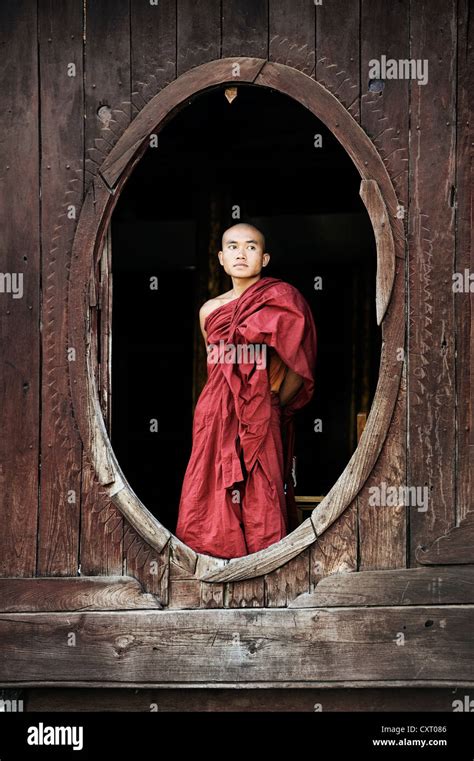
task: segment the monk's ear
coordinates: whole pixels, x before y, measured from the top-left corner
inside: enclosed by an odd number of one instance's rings
[[[263,266],[267,266],[270,260],[270,254],[266,253],[264,253],[263,256],[263,260],[262,262]]]
[[[223,254],[222,250],[218,252],[218,258],[221,265],[223,265]]]

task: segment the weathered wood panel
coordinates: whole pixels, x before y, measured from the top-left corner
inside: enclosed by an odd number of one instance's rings
[[[129,0],[101,0],[100,4],[92,1],[86,4],[85,78],[85,111],[86,119],[85,142],[86,150],[85,161],[86,181],[87,185],[120,135],[129,123],[131,118],[130,47],[130,25]]]
[[[399,58],[409,57],[408,0],[387,4],[380,0],[363,0],[361,7],[360,45],[361,83],[361,123],[380,153],[394,185],[399,203],[403,208],[401,215],[404,220],[407,204],[408,170],[409,85],[407,79],[384,80],[384,88],[381,92],[369,91],[369,73],[371,60],[380,60],[381,55]],[[399,346],[393,346],[391,351],[398,352],[398,360],[402,366],[402,377],[398,397],[387,438],[379,458],[358,498],[359,554],[359,567],[364,570],[402,567],[406,565],[406,531],[407,511],[405,507],[382,504],[375,506],[369,502],[374,488],[398,487],[406,483],[406,383],[405,352],[402,338]],[[401,291],[393,294],[390,308],[402,317],[405,310],[404,295]],[[404,263],[397,261],[397,279],[404,281]]]
[[[452,564],[461,563],[474,564],[474,511],[469,511],[458,526],[455,526],[445,534],[435,540],[431,545],[419,547],[416,553],[416,559],[419,563],[426,564]]]
[[[177,76],[188,70],[205,62],[219,58],[221,49],[221,0],[177,0]]]
[[[128,0],[105,0],[104,2],[87,4],[85,53],[85,105],[86,121],[85,144],[85,167],[87,184],[94,175],[108,153],[131,120],[130,26],[129,5]],[[95,472],[86,455],[83,459],[82,505],[81,510],[81,570],[83,574],[105,573],[109,574],[122,573],[123,531],[123,519],[120,512],[110,501],[104,490],[100,488]],[[91,320],[97,319],[97,307],[91,305]],[[99,280],[98,270],[95,277]]]
[[[169,543],[164,548],[160,554],[148,545],[127,522],[125,522],[124,541],[124,572],[134,577],[140,581],[146,591],[156,595],[163,605],[168,605],[169,561]]]
[[[41,575],[76,575],[79,564],[79,533],[81,486],[82,443],[74,423],[68,376],[70,361],[75,361],[68,344],[67,315],[67,291],[72,243],[83,199],[84,106],[83,99],[83,8],[72,0],[63,3],[61,14],[56,14],[53,0],[44,0],[38,4],[39,14],[38,22],[41,114],[41,236],[42,258],[42,398],[41,421],[41,481],[37,572]]]
[[[317,55],[316,74],[316,79],[336,96],[356,120],[360,123],[360,97],[361,93],[360,70],[360,42],[358,33],[360,26],[360,0],[331,0],[331,3],[324,3],[316,7],[316,51]]]
[[[360,82],[359,39],[352,31],[359,28],[360,9],[358,0],[337,0],[329,6],[325,4],[315,7],[316,20],[315,24],[316,34],[315,42],[316,56],[315,78],[343,104],[356,121],[360,122]],[[358,559],[357,497],[341,517],[317,541],[310,549],[310,589],[314,588],[322,576],[339,571],[353,571],[357,569]]]
[[[0,5],[0,40],[2,63],[0,74],[0,88],[2,95],[2,108],[0,112],[1,153],[0,188],[0,225],[2,231],[0,317],[1,353],[0,378],[3,399],[0,408],[0,574],[30,576],[36,574],[36,536],[38,507],[40,338],[39,332],[40,274],[38,102],[37,11],[28,0],[8,0]]]
[[[361,124],[373,141],[383,159],[395,188],[400,203],[407,209],[408,199],[408,136],[410,107],[409,102],[409,80],[401,78],[395,79],[384,78],[384,86],[382,91],[369,91],[370,61],[379,60],[383,54],[388,59],[410,59],[409,18],[409,0],[399,0],[388,4],[382,0],[362,0],[361,9],[360,44],[361,68]]]
[[[221,57],[240,56],[246,56],[262,58],[268,58],[268,6],[269,0],[222,0],[222,44]]]
[[[362,571],[351,574],[336,574],[323,578],[313,592],[300,595],[288,606],[292,608],[309,607],[332,607],[365,605],[378,606],[461,604],[474,604],[474,565],[446,567],[405,569],[390,571]]]
[[[455,262],[454,239],[454,209],[452,203],[452,189],[455,183],[456,7],[454,0],[428,2],[421,0],[411,9],[411,58],[429,61],[428,82],[421,87],[416,81],[410,81],[411,125],[410,150],[409,268],[409,301],[408,428],[410,445],[408,468],[410,484],[427,490],[429,505],[425,512],[415,509],[410,511],[410,533],[411,563],[416,564],[415,554],[417,547],[428,543],[447,531],[455,522],[455,474],[454,470],[455,436],[455,326],[452,283]]]
[[[265,607],[285,607],[297,596],[310,590],[310,568],[311,548],[309,547],[302,553],[271,573],[265,575]]]
[[[265,603],[265,580],[264,576],[260,576],[253,579],[229,583],[225,584],[225,593],[224,597],[225,603],[225,607],[231,608],[264,607]]]
[[[58,577],[27,579],[11,578],[0,580],[0,612],[30,612],[123,609],[156,609],[161,607],[155,596],[144,592],[139,582],[134,578],[122,576],[110,577]]]
[[[309,75],[314,76],[315,62],[315,5],[313,0],[269,0],[269,60],[284,64],[300,70]]]
[[[464,274],[466,270],[474,274],[474,247],[472,240],[472,177],[470,161],[472,132],[470,121],[472,114],[472,97],[474,64],[472,50],[472,31],[469,39],[469,0],[462,0],[458,3],[457,46],[457,102],[456,125],[456,178],[455,211],[456,215],[455,272]],[[474,445],[474,421],[473,417],[474,377],[474,292],[454,293],[454,301],[456,354],[455,359],[456,393],[456,457],[454,462],[457,518],[458,523],[473,506],[472,483],[474,468],[474,446],[470,449],[470,441]]]
[[[134,117],[155,94],[176,78],[176,0],[161,0],[155,5],[145,2],[130,2],[131,66],[132,108]]]
[[[357,513],[357,501],[355,500],[344,512],[316,541],[310,548],[310,592],[314,588],[321,578],[330,574],[356,571],[358,562],[358,536]]]
[[[19,682],[28,685],[77,681],[82,684],[103,683],[184,684],[188,682],[209,684],[308,681],[338,683],[411,680],[414,687],[420,680],[455,684],[460,681],[474,683],[474,642],[472,638],[474,606],[452,606],[302,609],[159,611],[107,612],[40,614],[2,614],[0,632],[4,657],[0,664],[0,681],[4,684]],[[72,632],[76,635],[74,647],[67,646]]]
[[[400,496],[399,487],[405,482],[406,466],[406,371],[404,366],[399,395],[384,448],[357,500],[358,506],[359,552],[359,569],[363,571],[373,569],[403,568],[407,565],[406,549],[408,509],[403,503],[403,494],[398,504],[383,504],[382,496],[391,488],[395,488]],[[404,308],[399,300],[392,308]],[[405,266],[397,260],[397,268]]]

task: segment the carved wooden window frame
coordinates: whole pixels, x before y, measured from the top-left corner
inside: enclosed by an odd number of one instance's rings
[[[172,556],[198,578],[207,582],[227,582],[253,578],[277,569],[311,545],[350,505],[364,485],[380,453],[390,425],[399,389],[403,363],[400,352],[405,340],[404,279],[405,240],[404,227],[396,194],[384,163],[370,139],[344,106],[324,87],[306,74],[285,65],[255,58],[239,57],[215,60],[186,72],[158,93],[138,114],[111,150],[88,189],[81,212],[74,240],[69,291],[69,346],[76,348],[76,361],[69,363],[74,412],[84,446],[95,468],[100,483],[128,521],[150,546],[160,553],[169,542]],[[239,558],[225,560],[197,553],[182,542],[160,523],[133,492],[117,461],[109,439],[100,407],[91,349],[94,343],[89,321],[89,292],[95,264],[100,254],[113,210],[123,187],[148,146],[149,135],[158,131],[192,97],[206,90],[239,82],[271,88],[287,95],[301,103],[328,127],[351,157],[361,176],[360,192],[373,226],[377,251],[376,306],[377,321],[382,331],[382,348],[378,383],[366,426],[357,447],[343,472],[324,499],[298,528],[267,549]]]

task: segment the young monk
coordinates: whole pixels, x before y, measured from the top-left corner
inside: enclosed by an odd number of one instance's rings
[[[197,552],[228,559],[259,551],[280,540],[297,526],[290,473],[293,451],[292,414],[311,399],[314,386],[313,372],[316,354],[316,330],[309,306],[298,290],[280,279],[261,276],[270,261],[263,234],[252,225],[238,223],[224,232],[218,259],[234,285],[231,290],[206,302],[200,309],[200,323],[208,354],[208,379],[195,408],[192,451],[183,482],[176,531],[176,536]],[[282,440],[282,425],[285,430],[285,452]]]

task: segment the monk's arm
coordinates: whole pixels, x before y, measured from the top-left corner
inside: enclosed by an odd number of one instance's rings
[[[199,313],[199,317],[200,327],[206,346],[207,344],[207,336],[206,332],[204,328],[204,324],[207,317],[216,305],[213,304],[213,300],[208,300],[210,301],[205,302],[200,309]]]
[[[303,383],[303,378],[289,368],[288,369],[284,379],[280,387],[279,393],[280,405],[283,406],[287,404],[295,395]]]

